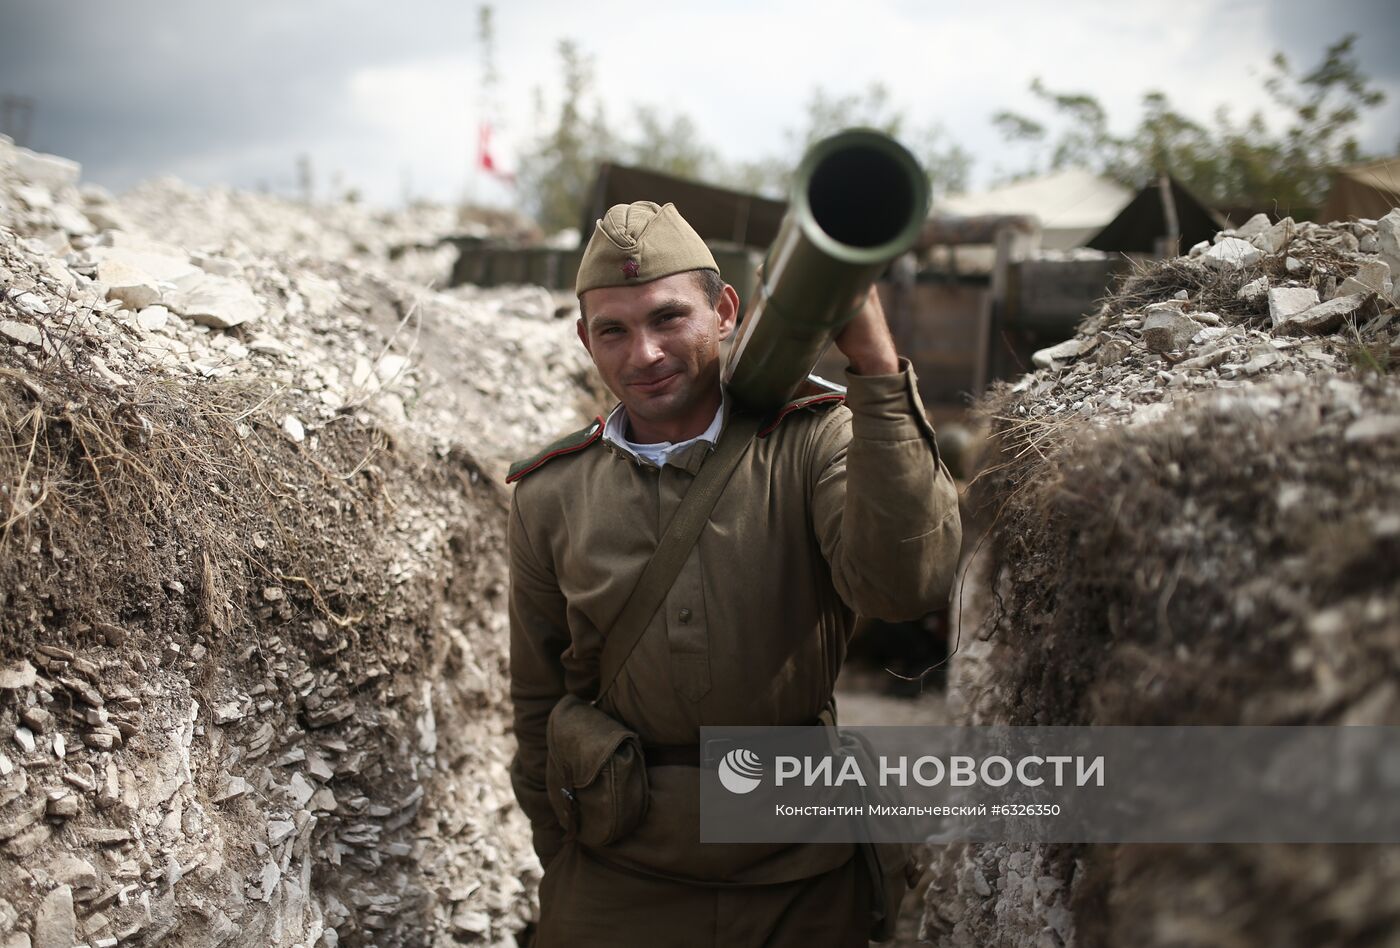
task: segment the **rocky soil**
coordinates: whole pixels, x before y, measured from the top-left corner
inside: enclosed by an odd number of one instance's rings
[[[1037,371],[990,394],[983,404],[993,450],[971,493],[987,535],[969,570],[969,586],[983,591],[968,611],[950,682],[953,719],[974,724],[1400,724],[1400,278],[1399,209],[1383,219],[1320,225],[1259,217],[1179,257],[1137,271],[1068,342],[1036,354]],[[977,846],[942,848],[927,895],[923,935],[942,946],[1393,945],[1400,941],[1400,859],[1394,847],[1293,846]]]
[[[586,359],[548,294],[536,289],[435,289],[451,260],[437,238],[487,223],[430,207],[384,216],[347,203],[321,207],[158,180],[119,198],[81,183],[77,165],[0,143],[0,880],[0,946],[513,944],[526,935],[540,870],[509,789],[503,534],[505,465],[597,410]],[[993,452],[970,497],[987,530],[972,576],[949,687],[953,721],[1009,724],[1400,723],[1400,386],[1396,382],[1400,211],[1383,220],[1317,225],[1262,219],[1136,274],[1067,342],[1036,355],[1037,371],[985,400]],[[1400,859],[1381,847],[963,847],[939,850],[926,893],[923,935],[938,945],[1384,945],[1400,940]],[[884,718],[889,710],[853,697],[853,714]]]
[[[587,405],[586,358],[548,298],[533,289],[441,292],[430,286],[446,265],[435,239],[463,222],[429,208],[384,218],[350,205],[326,208],[157,181],[119,199],[80,182],[77,165],[0,142],[0,879],[0,946],[115,945],[514,944],[530,918],[539,868],[508,785],[502,473],[508,462],[574,425]]]

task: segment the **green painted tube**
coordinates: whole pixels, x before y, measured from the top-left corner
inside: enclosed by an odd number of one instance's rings
[[[926,174],[910,152],[888,135],[869,129],[851,129],[822,140],[807,152],[797,170],[785,217],[759,271],[755,301],[743,322],[725,365],[724,382],[730,394],[752,409],[769,412],[793,397],[839,330],[856,314],[870,287],[891,261],[915,245],[928,212],[929,192]]]

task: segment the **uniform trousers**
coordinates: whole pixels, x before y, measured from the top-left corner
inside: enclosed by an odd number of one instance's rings
[[[871,894],[869,879],[858,857],[819,876],[783,883],[746,886],[701,886],[650,876],[604,863],[572,840],[550,860],[540,886],[541,915],[533,948],[853,948],[867,948]]]

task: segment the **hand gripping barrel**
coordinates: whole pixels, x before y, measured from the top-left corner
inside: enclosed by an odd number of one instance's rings
[[[916,159],[892,137],[870,129],[851,129],[822,140],[808,150],[796,172],[787,213],[759,271],[755,301],[744,320],[724,368],[724,382],[730,394],[755,411],[772,411],[793,397],[839,330],[856,314],[869,289],[891,261],[913,247],[927,216],[929,196],[928,180]]]

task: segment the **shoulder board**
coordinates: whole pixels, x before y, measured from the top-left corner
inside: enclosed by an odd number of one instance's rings
[[[601,438],[604,427],[603,419],[599,415],[588,426],[564,436],[549,445],[533,456],[518,461],[511,465],[506,480],[507,485],[517,481],[536,470],[552,459],[583,450]]]
[[[808,396],[792,400],[783,406],[772,420],[758,432],[758,437],[765,437],[779,426],[783,419],[795,411],[808,408],[825,410],[845,400],[845,395],[840,393],[828,392]]]

